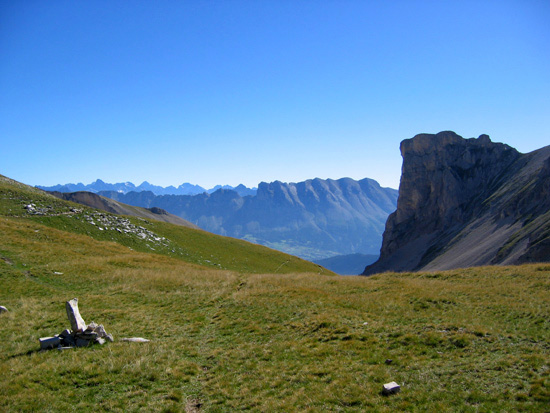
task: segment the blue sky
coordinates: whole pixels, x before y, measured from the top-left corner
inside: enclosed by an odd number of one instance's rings
[[[89,183],[98,178],[108,182],[148,182],[165,186],[189,182],[206,187],[222,184],[255,186],[260,181],[298,182],[310,178],[374,178],[384,186],[398,188],[401,164],[399,142],[416,134],[453,130],[467,139],[485,133],[526,153],[550,143],[550,1],[517,0],[483,1],[345,1],[234,0],[214,1],[7,1],[0,2],[0,141],[2,149],[0,173],[31,185],[76,182]]]

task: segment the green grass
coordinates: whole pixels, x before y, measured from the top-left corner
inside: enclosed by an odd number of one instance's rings
[[[520,411],[548,411],[550,392],[550,264],[511,267],[487,267],[435,273],[383,274],[370,277],[339,277],[307,273],[272,274],[213,269],[157,252],[132,250],[125,245],[32,219],[0,216],[0,303],[11,311],[0,316],[0,410],[5,411],[228,411],[463,411],[467,412]],[[39,351],[38,337],[54,335],[69,327],[63,303],[76,296],[85,321],[101,323],[116,338],[113,344],[62,351]],[[184,249],[186,238],[171,233],[173,227],[154,224],[156,230]],[[381,394],[382,384],[394,380],[402,386],[400,394],[386,397]],[[142,336],[152,341],[144,344],[121,342],[120,337]]]

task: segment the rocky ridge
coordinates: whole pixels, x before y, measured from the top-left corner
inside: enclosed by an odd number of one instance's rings
[[[421,134],[401,142],[403,164],[397,209],[387,220],[379,261],[365,268],[365,275],[386,271],[440,270],[491,264],[514,264],[536,261],[550,260],[550,244],[548,238],[550,234],[550,146],[527,154],[522,154],[510,146],[500,143],[493,143],[486,134],[476,139],[464,139],[451,131],[435,134]]]

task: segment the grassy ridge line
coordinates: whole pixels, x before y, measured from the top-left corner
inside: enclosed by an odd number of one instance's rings
[[[17,182],[5,177],[0,176],[0,216],[28,219],[41,224],[68,232],[90,236],[97,240],[115,242],[138,251],[155,253],[180,259],[187,262],[219,269],[259,273],[266,272],[277,273],[310,272],[329,274],[333,273],[316,264],[261,246],[244,241],[212,234],[204,231],[158,221],[132,217],[123,217],[90,208],[57,198],[44,192]],[[167,239],[158,242],[140,238],[137,233],[119,232],[122,218],[135,227],[141,227],[152,232],[156,237]],[[31,215],[24,207],[32,202],[37,208],[44,211],[43,215]],[[114,222],[118,220],[118,224],[108,227],[100,223],[102,219]]]
[[[0,317],[0,371],[10,373],[0,376],[0,398],[6,411],[68,410],[157,411],[182,411],[199,408],[204,411],[404,411],[547,411],[550,396],[550,266],[491,267],[425,274],[383,274],[371,277],[320,277],[314,274],[241,274],[230,271],[211,270],[158,254],[135,252],[121,245],[43,226],[29,220],[2,218],[0,222],[2,241],[0,248],[0,303],[11,310]],[[60,352],[39,352],[37,338],[57,333],[68,326],[63,302],[77,295],[84,320],[100,322],[117,338],[142,335],[154,341],[138,346],[118,341],[105,346]],[[380,395],[381,384],[394,380],[403,386],[400,395],[386,398]]]

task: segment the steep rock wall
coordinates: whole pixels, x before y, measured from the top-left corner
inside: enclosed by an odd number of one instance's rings
[[[386,271],[438,270],[480,265],[523,262],[527,260],[544,260],[545,240],[549,219],[545,215],[550,204],[549,187],[550,146],[528,154],[522,154],[505,144],[492,142],[486,134],[476,139],[464,139],[453,132],[446,131],[435,134],[421,134],[401,142],[401,151],[403,158],[402,174],[396,211],[387,219],[379,261],[365,269],[365,275]],[[534,228],[530,231],[527,224],[539,219],[538,237]],[[543,243],[537,247],[529,241],[530,237]]]

